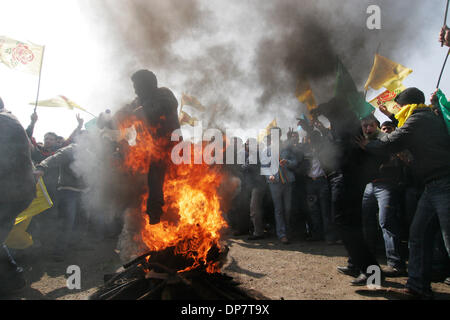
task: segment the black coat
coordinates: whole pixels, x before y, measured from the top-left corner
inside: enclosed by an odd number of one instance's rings
[[[370,142],[366,147],[367,151],[377,154],[399,152],[408,148],[415,160],[413,170],[425,183],[432,181],[441,177],[450,175],[450,137],[444,124],[440,118],[429,108],[422,108],[417,110],[410,116],[402,127],[376,141]]]
[[[36,183],[33,174],[33,170],[30,151],[30,143],[23,127],[15,117],[6,111],[0,112],[0,202],[21,202],[32,201],[36,194]]]

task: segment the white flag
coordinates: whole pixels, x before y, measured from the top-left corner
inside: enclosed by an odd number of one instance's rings
[[[0,36],[0,63],[4,64],[10,68],[16,70],[30,73],[35,74],[39,74],[43,57],[44,47],[30,43],[26,43],[2,36]]]

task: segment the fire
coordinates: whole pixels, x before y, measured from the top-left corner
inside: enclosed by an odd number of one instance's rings
[[[206,271],[212,273],[220,271],[218,262],[208,261],[207,257],[210,249],[215,248],[221,249],[220,240],[220,231],[228,225],[223,218],[220,206],[220,200],[217,191],[222,181],[222,175],[217,168],[202,164],[198,165],[188,164],[174,165],[169,158],[165,159],[168,165],[164,187],[165,204],[164,213],[159,224],[155,225],[148,224],[148,217],[146,213],[147,192],[141,196],[140,212],[135,213],[143,216],[145,223],[141,229],[141,237],[149,251],[160,251],[170,247],[175,247],[174,253],[193,261],[193,265],[179,272],[191,270],[202,265],[206,267]],[[163,145],[161,141],[154,141],[145,124],[140,120],[134,118],[123,122],[121,126],[121,132],[134,124],[137,133],[136,146],[127,149],[123,163],[123,168],[134,174],[147,174],[150,162],[162,158],[159,146]],[[192,146],[192,151],[196,150]]]

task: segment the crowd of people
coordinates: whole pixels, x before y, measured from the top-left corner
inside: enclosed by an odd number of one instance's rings
[[[244,165],[228,165],[227,172],[241,181],[241,187],[225,216],[235,235],[247,235],[247,241],[259,241],[274,234],[284,246],[293,241],[323,241],[328,245],[343,245],[348,253],[348,265],[336,267],[338,272],[355,278],[350,283],[356,286],[367,285],[370,266],[380,266],[378,254],[382,251],[388,265],[382,269],[382,277],[409,276],[403,293],[414,298],[432,299],[431,282],[435,277],[450,285],[450,130],[444,119],[446,97],[439,89],[432,95],[428,106],[422,90],[409,87],[394,99],[402,110],[398,115],[391,114],[383,105],[379,109],[391,120],[381,123],[373,114],[360,119],[351,111],[342,97],[336,97],[310,111],[309,117],[297,118],[298,124],[307,134],[301,140],[298,131],[290,129],[286,132],[276,126],[267,137],[263,154],[269,157],[274,145],[279,145],[278,169],[274,174],[262,175],[261,170],[274,164],[250,161],[250,146],[262,144],[249,140],[244,145]],[[43,240],[50,234],[45,220],[51,217],[60,223],[50,242],[55,260],[63,262],[76,221],[83,211],[82,196],[87,189],[86,183],[74,165],[76,149],[81,147],[86,131],[82,130],[84,120],[77,115],[78,125],[70,137],[65,139],[52,132],[45,134],[43,143],[36,142],[33,134],[38,118],[36,112],[31,115],[31,123],[26,130],[6,108],[0,98],[0,143],[1,151],[0,170],[2,181],[0,197],[0,282],[5,292],[23,286],[23,270],[18,266],[5,242],[18,214],[28,207],[36,195],[36,180],[42,176],[54,206],[47,212],[39,215],[30,228],[36,241]],[[124,114],[136,114],[146,118],[156,138],[168,138],[173,130],[180,128],[175,98],[170,90],[158,87],[155,75],[147,70],[140,70],[132,78],[138,99],[115,115],[117,120]],[[149,198],[146,205],[150,224],[158,224],[163,213],[164,199],[163,188],[166,163],[172,144],[164,143],[161,147],[165,155],[158,161],[151,164],[148,175]],[[439,40],[449,46],[449,29],[443,28]],[[99,128],[107,127],[110,123],[103,114],[97,121]],[[325,127],[319,119],[320,114],[328,119],[331,126]],[[271,141],[272,137],[277,137],[279,141]]]
[[[432,279],[450,284],[448,251],[449,247],[448,224],[449,206],[450,140],[437,98],[444,95],[438,90],[431,98],[431,105],[425,105],[425,96],[418,88],[408,88],[395,99],[402,108],[412,108],[407,118],[398,119],[384,107],[379,108],[391,120],[381,124],[375,116],[371,115],[359,120],[345,107],[345,101],[335,98],[313,110],[313,114],[326,116],[331,121],[331,128],[327,129],[316,117],[310,122],[299,118],[299,125],[307,132],[307,136],[300,142],[297,132],[287,131],[287,140],[281,142],[279,170],[275,176],[266,176],[265,183],[259,176],[259,171],[247,163],[241,166],[240,174],[244,191],[234,204],[240,207],[230,221],[236,235],[243,235],[250,229],[249,241],[264,239],[272,228],[282,244],[289,244],[291,236],[308,241],[325,241],[329,245],[343,244],[349,253],[348,265],[337,268],[338,272],[355,277],[351,285],[367,285],[369,266],[380,266],[376,256],[382,250],[386,258],[387,267],[381,268],[383,277],[393,277],[410,276],[404,293],[422,298],[431,296],[430,284]],[[264,210],[264,195],[273,202],[273,210]],[[246,224],[247,218],[238,216],[247,214],[250,218],[250,225]],[[408,270],[405,262],[409,259]],[[281,128],[273,128],[281,133]]]

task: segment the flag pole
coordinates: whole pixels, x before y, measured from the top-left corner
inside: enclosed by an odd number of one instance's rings
[[[448,59],[448,57],[450,54],[450,48],[449,51],[448,51],[442,67],[441,71],[436,88],[439,89],[440,84],[443,73]],[[448,12],[450,1],[450,0],[447,0],[446,10],[444,20],[444,27],[446,27],[447,23]],[[444,43],[445,42],[441,42],[441,47],[443,47]]]
[[[97,116],[86,110],[81,110],[87,113],[95,118],[99,118]]]
[[[443,65],[441,71],[438,81],[436,88],[439,89],[440,84],[443,73],[449,56],[450,54],[450,48],[448,52],[447,52],[445,60]]]
[[[41,59],[39,75],[38,85],[36,101],[34,111],[35,114],[36,112],[37,106],[38,104],[40,88],[41,77],[43,61],[44,60],[45,46],[43,46],[42,58]]]
[[[445,14],[443,27],[445,28],[447,25],[447,20],[448,12],[450,1],[450,0],[447,0],[446,10]],[[445,42],[441,42],[441,47],[443,47],[444,43]]]

